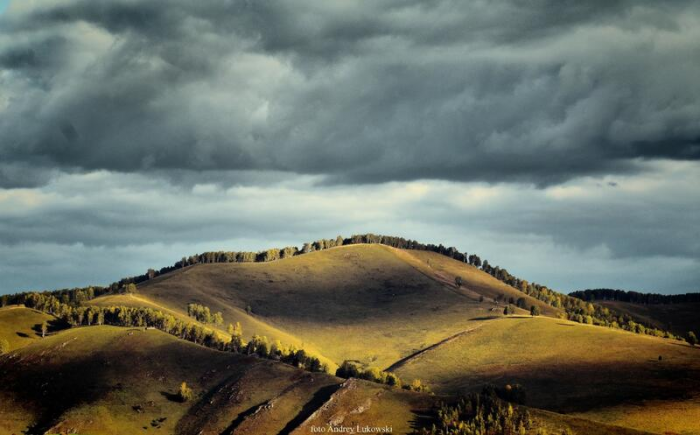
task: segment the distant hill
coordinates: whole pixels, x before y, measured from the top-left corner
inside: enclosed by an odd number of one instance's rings
[[[693,293],[666,295],[609,289],[596,289],[572,292],[570,295],[586,301],[590,301],[630,316],[638,322],[653,326],[660,329],[667,330],[684,337],[690,330],[700,335],[700,293]]]

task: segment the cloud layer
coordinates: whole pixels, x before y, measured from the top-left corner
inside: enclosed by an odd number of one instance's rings
[[[476,252],[518,275],[565,290],[601,286],[675,292],[700,290],[700,122],[700,3],[608,0],[577,2],[550,0],[333,2],[318,0],[286,2],[218,0],[203,2],[179,0],[24,0],[12,2],[0,19],[0,292],[104,283],[205,250],[258,249],[359,232],[388,233]]]
[[[700,71],[700,6],[695,2],[600,1],[574,5],[561,1],[429,2],[390,1],[377,3],[309,1],[291,3],[232,1],[109,1],[16,1],[0,19],[0,180],[6,187],[46,183],[45,170],[17,171],[18,165],[74,171],[107,170],[132,173],[158,170],[270,170],[322,176],[326,182],[363,183],[424,179],[467,181],[520,181],[549,185],[584,175],[639,171],[638,159],[663,158],[693,160],[700,158],[700,88],[696,86]]]
[[[437,181],[395,182],[372,186],[318,186],[313,177],[291,177],[262,186],[254,184],[225,187],[212,183],[183,186],[162,178],[105,172],[59,176],[42,189],[16,189],[0,191],[0,274],[6,277],[0,291],[108,282],[126,275],[141,273],[147,268],[172,264],[183,256],[206,250],[258,250],[273,246],[299,245],[305,241],[364,232],[397,234],[427,242],[451,244],[469,252],[479,254],[525,278],[567,290],[584,287],[617,285],[641,290],[672,291],[700,290],[700,235],[695,218],[700,215],[700,192],[697,187],[700,164],[668,162],[650,165],[643,176],[587,178],[543,189],[511,184],[460,183]]]

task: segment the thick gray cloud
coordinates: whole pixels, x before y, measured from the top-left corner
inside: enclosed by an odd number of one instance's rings
[[[549,185],[582,175],[638,172],[640,158],[699,159],[700,155],[700,88],[695,84],[700,73],[700,6],[695,2],[592,1],[401,2],[393,1],[375,3],[308,1],[290,3],[234,1],[72,1],[14,2],[0,18],[0,158],[6,164],[37,165],[68,170],[160,171],[260,170],[321,175],[326,182],[363,183],[430,178],[467,181],[518,181]],[[36,170],[36,177],[0,177],[4,186],[43,184],[47,178]]]

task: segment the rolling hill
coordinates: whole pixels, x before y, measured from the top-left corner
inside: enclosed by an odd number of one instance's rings
[[[29,433],[52,433],[77,431],[84,434],[105,434],[144,433],[157,428],[159,433],[194,434],[217,434],[229,432],[247,421],[248,414],[263,405],[274,402],[274,419],[266,419],[265,423],[271,432],[280,431],[301,414],[306,403],[337,388],[341,380],[328,375],[308,373],[280,363],[207,349],[154,330],[100,326],[70,329],[45,339],[0,358],[0,371],[3,381],[0,386],[0,433],[19,433],[29,426]],[[182,403],[173,399],[182,381],[192,387],[196,397],[190,402]]]
[[[8,381],[0,385],[0,433],[29,429],[30,434],[76,429],[81,433],[142,433],[160,427],[158,433],[189,434],[300,434],[332,422],[394,426],[394,433],[409,433],[424,423],[437,402],[490,385],[523,385],[537,427],[568,428],[577,433],[700,433],[700,350],[681,342],[563,320],[563,311],[535,299],[468,264],[434,252],[398,249],[378,244],[354,244],[268,262],[198,264],[180,268],[140,283],[135,294],[109,294],[82,302],[86,305],[145,307],[171,314],[182,321],[198,323],[187,315],[187,304],[197,303],[224,314],[224,326],[202,325],[228,340],[225,324],[241,322],[246,339],[260,334],[318,355],[333,372],[345,359],[396,373],[404,380],[421,379],[433,389],[435,396],[357,380],[346,381],[326,373],[310,373],[278,362],[204,348],[153,329],[92,326],[60,331],[45,339],[31,339],[0,359],[0,375]],[[0,316],[15,316],[1,332],[31,328],[43,313],[23,308],[0,310]],[[521,298],[524,307],[536,306],[544,315],[532,318],[527,310],[516,308],[515,316],[503,316],[504,303]],[[182,404],[172,398],[183,380],[194,388],[196,399]]]
[[[485,321],[483,326],[410,359],[394,369],[400,376],[409,378],[419,375],[435,390],[448,395],[478,389],[485,384],[522,384],[527,392],[527,403],[531,406],[579,416],[603,422],[659,433],[669,430],[679,433],[700,433],[700,422],[697,418],[700,412],[700,350],[678,342],[550,318],[511,317]]]
[[[42,312],[20,306],[9,306],[0,308],[0,340],[6,340],[9,345],[9,350],[17,349],[29,344],[41,338],[41,324],[44,322],[51,322],[55,320],[55,317]]]
[[[412,433],[442,397],[412,392],[359,380],[344,380],[326,374],[306,372],[278,362],[213,350],[180,340],[156,330],[102,326],[67,329],[0,357],[0,434],[67,433],[113,435],[128,433],[151,433],[186,435],[255,434],[311,434],[314,427],[326,427],[330,424],[353,428],[358,424],[374,427],[389,426],[393,433]],[[535,427],[566,428],[583,428],[590,434],[635,434],[639,432],[541,411],[533,410]],[[194,399],[183,403],[175,398],[180,382],[185,382],[194,390]]]
[[[493,301],[496,296],[525,297],[530,305],[539,305],[544,313],[555,314],[555,309],[523,294],[470,265],[452,260],[436,253],[405,251],[379,245],[350,245],[267,263],[199,264],[139,285],[139,293],[158,304],[183,312],[189,302],[200,303],[224,314],[225,323],[240,321],[245,332],[262,334],[286,342],[300,343],[339,364],[344,360],[353,359],[384,368],[422,348],[473,327],[479,319],[502,314],[503,307]],[[464,280],[460,289],[453,282],[457,274]]]
[[[588,289],[571,292],[569,295],[585,301],[590,301],[624,315],[630,316],[633,320],[642,324],[671,332],[681,337],[686,337],[690,330],[700,335],[700,293],[688,293],[667,295],[656,293],[647,293],[614,289]]]

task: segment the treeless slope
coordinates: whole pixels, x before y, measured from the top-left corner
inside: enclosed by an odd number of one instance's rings
[[[169,277],[165,276],[139,286],[139,292],[157,303],[181,310],[190,302],[200,303],[224,314],[226,323],[241,320],[247,332],[264,333],[261,328],[266,325],[296,338],[338,363],[346,359],[355,359],[380,367],[387,367],[402,358],[471,327],[472,319],[495,315],[500,316],[502,309],[489,299],[479,303],[482,292],[488,299],[492,295],[518,292],[468,265],[437,255],[434,262],[436,269],[426,268],[420,256],[380,245],[351,245],[307,254],[269,263],[202,264],[187,268]],[[465,281],[462,289],[454,289],[454,277],[448,276],[453,270],[458,271]],[[256,324],[241,313],[249,306]],[[269,337],[276,338],[274,332],[268,332]]]
[[[478,389],[487,382],[501,385],[519,383],[526,388],[529,405],[565,413],[570,413],[611,424],[625,426],[658,433],[668,430],[691,433],[700,433],[700,349],[677,342],[610,329],[548,318],[515,317],[484,321],[483,326],[409,360],[395,371],[403,378],[420,377],[440,393],[455,393]],[[665,413],[674,409],[671,419]]]
[[[22,306],[9,306],[0,309],[0,339],[4,339],[8,341],[10,351],[19,348],[41,339],[41,324],[44,322],[51,322],[57,319],[53,316]]]
[[[629,315],[638,322],[650,325],[656,328],[673,332],[675,334],[685,337],[690,330],[700,336],[700,303],[655,304],[642,304],[619,301],[611,301],[597,300],[594,302],[604,306]]]

